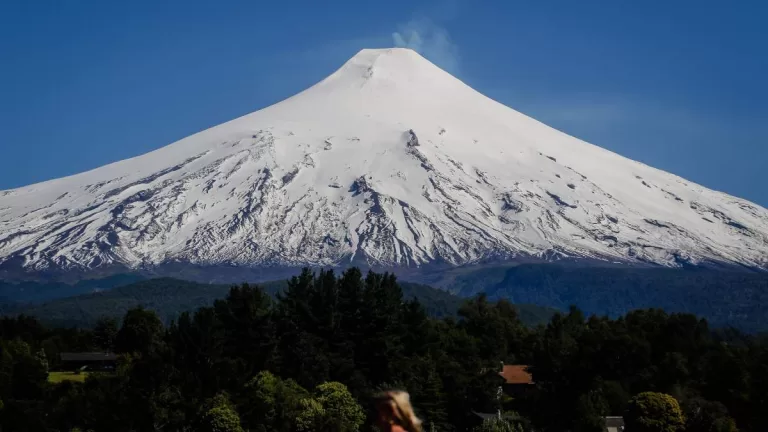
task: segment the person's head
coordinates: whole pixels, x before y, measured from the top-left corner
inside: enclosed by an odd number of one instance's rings
[[[376,407],[378,414],[378,420],[381,425],[390,425],[394,424],[398,425],[409,432],[421,432],[421,420],[415,414],[411,405],[409,394],[403,391],[394,390],[383,392],[376,397]]]

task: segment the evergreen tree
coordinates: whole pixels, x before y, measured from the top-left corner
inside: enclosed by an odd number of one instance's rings
[[[223,331],[223,355],[231,360],[231,366],[236,369],[231,374],[239,379],[248,379],[258,371],[265,369],[274,363],[276,342],[275,337],[275,331],[271,314],[271,301],[267,294],[259,288],[244,284],[239,287],[231,288],[226,298],[215,302],[214,309],[217,319],[221,324]]]
[[[593,390],[580,396],[577,403],[576,412],[576,417],[574,420],[574,430],[578,432],[603,432],[605,429],[605,422],[604,418],[608,412],[608,406],[600,390]]]
[[[155,312],[139,307],[128,311],[124,317],[122,325],[116,336],[115,344],[116,352],[123,353],[128,353],[135,352],[143,354],[147,354],[158,348],[163,331],[163,324]]]
[[[400,382],[407,382],[411,400],[424,424],[425,428],[434,427],[438,430],[445,431],[451,430],[452,426],[448,421],[448,417],[445,407],[446,397],[444,393],[442,380],[437,371],[434,360],[430,357],[421,357],[410,362],[403,368],[410,373],[401,375]]]
[[[115,343],[119,329],[118,322],[115,318],[107,317],[102,317],[97,322],[93,330],[93,338],[95,346],[100,349],[107,352],[115,350]]]
[[[400,315],[402,300],[402,293],[393,274],[377,274],[370,271],[365,279],[365,288],[363,292],[363,302],[361,310],[361,339],[357,348],[356,365],[369,378],[370,382],[376,385],[386,382],[395,372],[390,361],[401,357],[401,350],[400,335],[397,331],[400,324]]]
[[[369,388],[368,378],[359,366],[361,360],[364,337],[364,325],[362,313],[365,306],[363,297],[364,285],[362,274],[358,268],[350,268],[341,275],[338,282],[338,310],[340,321],[340,333],[333,345],[335,356],[334,369],[339,373],[335,376],[343,376],[351,392],[358,396],[364,394]]]
[[[315,334],[317,321],[309,301],[316,296],[315,275],[306,267],[298,277],[293,277],[284,291],[278,294],[275,315],[279,337],[278,350],[278,369],[282,375],[293,377],[301,386],[311,388],[327,380],[330,374],[330,368],[327,356],[327,347],[322,338]]]

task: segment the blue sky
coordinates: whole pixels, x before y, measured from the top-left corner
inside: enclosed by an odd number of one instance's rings
[[[329,74],[363,47],[411,46],[482,93],[566,132],[619,153],[706,185],[768,206],[768,50],[767,1],[732,2],[695,0],[625,2],[607,1],[439,1],[435,2],[295,1],[100,1],[6,0],[0,3],[0,190],[75,173],[155,149],[193,133],[269,105],[302,90]]]

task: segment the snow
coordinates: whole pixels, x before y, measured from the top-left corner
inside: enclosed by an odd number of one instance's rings
[[[138,267],[179,260],[198,264],[279,265],[332,265],[362,258],[373,264],[419,266],[438,260],[459,265],[494,257],[553,256],[586,257],[614,262],[649,262],[667,266],[713,261],[768,268],[768,210],[750,202],[716,192],[564,134],[484,96],[409,49],[363,50],[332,75],[309,89],[275,105],[196,134],[152,152],[77,175],[0,192],[0,263],[18,257],[28,270],[91,268],[117,263]]]

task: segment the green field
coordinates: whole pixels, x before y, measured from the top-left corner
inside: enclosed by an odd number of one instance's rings
[[[74,372],[49,372],[48,379],[49,383],[60,383],[64,381],[69,381],[84,382],[87,376],[88,376],[88,372],[82,372],[78,374]]]

